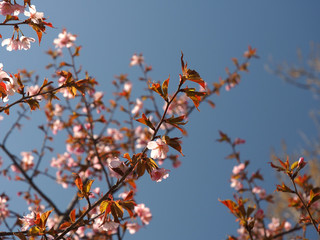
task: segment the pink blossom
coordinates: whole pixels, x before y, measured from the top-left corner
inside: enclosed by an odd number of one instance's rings
[[[30,37],[21,36],[20,39],[20,49],[18,50],[22,49],[26,50],[30,49],[31,46],[31,42],[35,42],[35,39]]]
[[[149,208],[145,207],[145,204],[139,204],[135,206],[134,210],[135,212],[140,218],[143,223],[144,224],[148,225],[150,222],[152,218],[152,215]]]
[[[107,221],[99,227],[101,228],[101,229],[105,231],[110,231],[115,230],[119,227],[119,223],[117,223],[113,221]]]
[[[147,147],[150,151],[151,149],[151,158],[156,159],[165,159],[167,156],[167,152],[168,154],[169,149],[168,145],[160,139],[159,138],[155,141],[150,141],[147,145]]]
[[[1,215],[0,222],[1,224],[1,219],[8,217],[10,213],[9,214],[8,206],[7,201],[8,203],[8,198],[7,196],[3,194],[3,195],[0,196],[0,211]]]
[[[31,212],[31,213],[25,216],[22,216],[24,217],[19,219],[22,221],[23,227],[20,229],[23,231],[25,231],[30,227],[36,224],[35,222],[36,216],[37,215],[33,212]]]
[[[54,39],[54,43],[56,48],[61,48],[65,47],[69,48],[73,46],[76,39],[76,35],[71,34],[66,32],[66,29],[63,29],[62,34],[61,32],[58,36],[58,38]]]
[[[73,134],[74,138],[84,138],[86,134],[85,133],[83,130],[83,129],[82,125],[78,124],[74,126],[73,129]]]
[[[0,4],[0,14],[5,16],[8,15],[13,15],[17,16],[19,14],[24,11],[24,6],[17,4],[12,4],[9,2],[5,1],[1,1]]]
[[[234,187],[236,191],[237,189],[237,191],[242,189],[243,188],[243,184],[239,181],[237,180],[239,179],[231,178],[231,183],[230,185],[233,189]]]
[[[44,17],[44,13],[42,12],[38,12],[37,13],[36,8],[34,5],[30,5],[32,6],[29,6],[29,12],[27,11],[24,12],[24,15],[30,18],[33,23],[38,24],[42,21]]]
[[[21,156],[23,157],[22,160],[21,164],[22,168],[26,171],[30,169],[34,166],[33,160],[34,158],[31,153],[32,152],[21,152]]]
[[[6,50],[9,51],[16,50],[20,50],[21,48],[20,43],[21,45],[21,43],[19,39],[7,38],[8,39],[4,39],[1,44],[3,46],[7,45]]]
[[[40,89],[39,85],[33,85],[35,86],[31,86],[27,87],[26,91],[29,96],[32,96],[38,94]],[[40,95],[35,97],[37,100],[41,100],[43,97]]]
[[[52,131],[54,135],[56,135],[58,131],[62,130],[64,126],[64,123],[59,120],[61,119],[56,119],[53,123],[52,127]]]
[[[134,107],[131,112],[134,116],[135,115],[143,108],[143,103],[138,97],[136,100],[136,103]]]
[[[246,167],[244,163],[242,163],[240,164],[236,166],[235,165],[232,171],[233,174],[236,175],[241,173],[245,168]]]
[[[151,179],[152,181],[161,182],[163,178],[164,179],[165,179],[169,177],[169,173],[167,173],[171,171],[163,168],[157,168],[159,169],[155,169],[151,172],[150,176],[151,174]]]
[[[260,187],[254,187],[252,190],[253,193],[258,194],[261,199],[265,198],[266,196],[266,190]]]
[[[268,224],[268,228],[272,231],[276,231],[280,225],[280,220],[277,218],[272,218],[272,222]]]
[[[177,159],[178,160],[173,161],[173,163],[172,163],[174,168],[176,168],[180,167],[182,163],[181,162],[181,161]]]
[[[59,104],[55,104],[54,107],[54,115],[60,117],[58,116],[62,116],[62,115],[64,108]]]
[[[123,139],[124,137],[124,135],[117,129],[113,128],[109,128],[107,129],[107,133],[110,137],[111,135],[113,139],[117,141],[119,141]]]
[[[140,55],[134,54],[131,59],[130,66],[139,65],[143,64],[144,62],[144,58],[141,53]]]
[[[142,227],[137,223],[128,223],[127,222],[126,227],[130,234],[134,234]]]
[[[175,114],[180,116],[181,115],[186,115],[188,111],[188,102],[189,98],[185,95],[181,95],[181,96],[175,99],[170,105],[167,112],[168,115],[172,115]],[[166,107],[166,103],[163,107],[164,110]]]
[[[135,135],[137,139],[136,142],[136,148],[144,148],[150,140],[152,133],[153,130],[149,128],[143,128],[140,126],[138,126],[135,130]]]
[[[288,231],[290,230],[292,226],[290,222],[286,221],[284,224],[284,228],[287,232]]]
[[[124,85],[124,91],[128,93],[130,93],[132,89],[132,83],[129,81],[127,81]]]

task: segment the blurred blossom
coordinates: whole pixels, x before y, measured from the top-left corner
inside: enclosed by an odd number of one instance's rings
[[[124,85],[124,91],[128,93],[131,92],[132,88],[132,83],[129,81],[127,81]]]
[[[232,171],[233,174],[236,175],[242,172],[245,168],[245,164],[243,163],[240,164],[236,166],[235,165]]]
[[[114,140],[119,141],[123,139],[124,137],[124,136],[118,129],[112,128],[108,128],[107,131],[108,136],[111,136]]]
[[[141,53],[140,55],[134,54],[131,59],[130,66],[140,65],[144,63],[144,58]]]
[[[171,171],[163,168],[158,168],[160,169],[155,169],[150,173],[152,181],[160,182],[164,179],[168,178],[169,176],[169,172]]]
[[[54,42],[53,42],[56,48],[61,48],[65,47],[69,48],[73,46],[74,46],[74,42],[76,41],[76,35],[71,34],[66,32],[66,29],[63,29],[62,34],[61,32],[58,36],[58,38],[54,39]]]
[[[143,223],[144,224],[148,225],[150,222],[152,218],[152,215],[149,208],[145,207],[145,204],[139,204],[134,207],[135,214],[136,213],[138,215]]]
[[[243,184],[239,181],[237,180],[239,179],[231,178],[231,182],[230,187],[235,188],[236,191],[237,189],[237,191],[242,189],[243,188]]]
[[[134,107],[131,112],[134,116],[135,115],[143,108],[143,103],[138,97],[136,100],[136,103]]]
[[[142,227],[137,223],[128,223],[127,222],[126,227],[130,234],[134,234]]]

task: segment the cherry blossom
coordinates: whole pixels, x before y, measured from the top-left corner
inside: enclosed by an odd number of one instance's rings
[[[24,217],[19,219],[22,221],[22,225],[23,225],[21,229],[23,231],[25,231],[30,227],[36,224],[35,220],[36,218],[36,214],[33,212],[31,212],[31,213],[25,216],[22,216]]]
[[[9,216],[8,203],[7,205],[8,199],[8,197],[7,196],[3,194],[3,195],[0,196],[0,216],[1,214],[0,222],[1,224],[1,219],[3,219]]]
[[[124,91],[128,93],[130,93],[132,89],[132,83],[129,81],[127,81],[124,85]]]
[[[111,135],[113,139],[117,141],[119,141],[123,139],[124,137],[124,135],[117,129],[113,128],[109,128],[107,129],[107,133],[110,137]]]
[[[130,234],[134,234],[142,227],[137,223],[128,223],[127,222],[126,227]]]
[[[101,229],[105,231],[110,231],[115,230],[119,227],[119,223],[112,221],[107,221],[99,227],[101,228]]]
[[[3,46],[7,45],[6,50],[9,51],[15,50],[19,50],[21,49],[20,45],[21,43],[19,39],[7,38],[8,39],[4,39],[1,44]]]
[[[240,165],[234,166],[234,167],[232,171],[233,174],[236,175],[242,172],[245,168],[245,164],[243,163],[238,164]]]
[[[8,15],[12,15],[16,16],[21,13],[24,12],[24,6],[17,4],[12,4],[9,2],[5,1],[1,1],[0,4],[0,14],[5,16]]]
[[[233,178],[231,178],[231,182],[230,187],[235,188],[236,191],[237,189],[237,191],[242,189],[243,188],[243,184],[237,179]]]
[[[257,186],[253,188],[252,191],[253,193],[258,194],[261,199],[265,198],[266,196],[266,190],[260,187]]]
[[[32,6],[29,6],[29,12],[27,11],[24,12],[24,15],[30,18],[33,23],[38,24],[42,21],[44,17],[44,13],[42,12],[38,12],[37,13],[36,8],[34,5],[30,5]]]
[[[69,48],[73,46],[76,39],[76,35],[71,34],[66,32],[66,29],[63,29],[62,34],[61,32],[58,36],[58,38],[54,39],[54,42],[53,42],[56,48],[61,48],[65,47]]]
[[[30,169],[34,166],[33,160],[34,158],[31,153],[32,152],[21,152],[21,156],[23,157],[22,160],[22,165],[21,163],[22,168],[26,171]]]
[[[21,36],[20,39],[20,46],[19,50],[23,49],[26,50],[30,49],[31,45],[31,42],[35,42],[35,39],[30,37]]]
[[[141,53],[140,55],[134,54],[131,59],[130,66],[139,65],[143,64],[144,62],[144,58]]]
[[[152,218],[152,215],[149,208],[145,207],[145,204],[140,204],[136,205],[134,209],[135,213],[139,216],[143,224],[144,224],[148,225],[150,222]]]
[[[168,145],[162,141],[162,140],[158,138],[156,141],[150,141],[147,145],[147,147],[150,151],[151,149],[151,158],[156,159],[165,159],[167,156],[167,152],[168,154],[169,149]]]
[[[143,103],[138,97],[136,100],[136,103],[134,107],[131,112],[134,116],[135,115],[139,113],[139,112],[143,107]]]
[[[160,169],[154,169],[151,173],[151,177],[152,181],[161,182],[163,178],[164,179],[165,179],[169,177],[169,173],[167,173],[171,171],[163,168],[158,168]]]

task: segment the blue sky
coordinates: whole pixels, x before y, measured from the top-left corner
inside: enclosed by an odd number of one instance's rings
[[[190,68],[195,68],[209,85],[221,77],[226,78],[225,67],[232,69],[231,57],[240,58],[249,45],[256,48],[260,58],[250,61],[249,74],[243,74],[241,84],[230,92],[223,91],[220,96],[212,99],[217,106],[214,110],[205,105],[200,106],[201,113],[194,112],[187,126],[189,136],[184,141],[183,147],[185,155],[180,168],[173,170],[167,180],[157,184],[146,179],[139,184],[138,200],[143,202],[152,209],[153,217],[152,223],[132,236],[127,235],[128,239],[225,239],[228,234],[235,233],[236,225],[234,218],[218,200],[232,197],[229,180],[234,163],[223,159],[230,152],[228,146],[216,142],[219,129],[234,137],[246,138],[247,143],[239,148],[243,159],[251,159],[251,171],[260,169],[267,181],[262,184],[271,192],[275,189],[275,174],[267,163],[270,159],[270,150],[273,148],[281,154],[281,140],[287,141],[289,152],[298,152],[305,145],[299,134],[299,130],[312,138],[316,136],[314,124],[309,117],[310,110],[317,108],[318,103],[309,92],[298,89],[285,83],[265,70],[265,65],[270,63],[270,57],[277,63],[287,62],[296,64],[296,49],[301,48],[306,57],[309,52],[310,41],[319,42],[319,1],[251,1],[247,0],[211,1],[178,0],[148,1],[84,1],[74,0],[33,1],[39,11],[43,11],[56,28],[47,30],[40,46],[34,43],[28,52],[8,52],[2,47],[0,61],[4,64],[5,70],[13,72],[24,67],[36,70],[41,77],[50,77],[50,73],[43,70],[49,59],[44,53],[49,47],[53,48],[52,41],[64,27],[71,33],[79,35],[76,43],[83,46],[81,57],[76,61],[99,81],[101,89],[110,94],[112,89],[110,84],[116,74],[128,73],[131,80],[136,82],[140,74],[139,68],[129,67],[130,57],[135,53],[143,53],[147,64],[154,66],[150,76],[155,80],[164,80],[170,75],[173,83],[180,72],[180,52],[183,51]],[[11,29],[2,28],[1,34],[5,38],[13,33]],[[31,144],[19,140],[19,146],[25,150]],[[137,88],[137,96],[141,93]],[[29,35],[35,37],[34,32]]]

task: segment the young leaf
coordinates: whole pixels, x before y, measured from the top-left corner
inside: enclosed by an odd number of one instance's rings
[[[40,108],[39,102],[37,100],[33,99],[29,99],[24,101],[29,105],[31,111],[35,110]]]
[[[163,141],[168,145],[176,150],[183,156],[185,155],[182,152],[182,148],[180,144],[181,143],[180,138],[171,138],[167,136],[164,135],[162,138]]]
[[[137,121],[149,127],[153,130],[155,130],[155,128],[150,120],[146,117],[144,113],[143,113],[141,118],[137,119],[134,119]]]
[[[168,79],[165,80],[162,84],[162,86],[163,96],[166,101],[168,100],[168,88],[170,77],[169,75]]]

